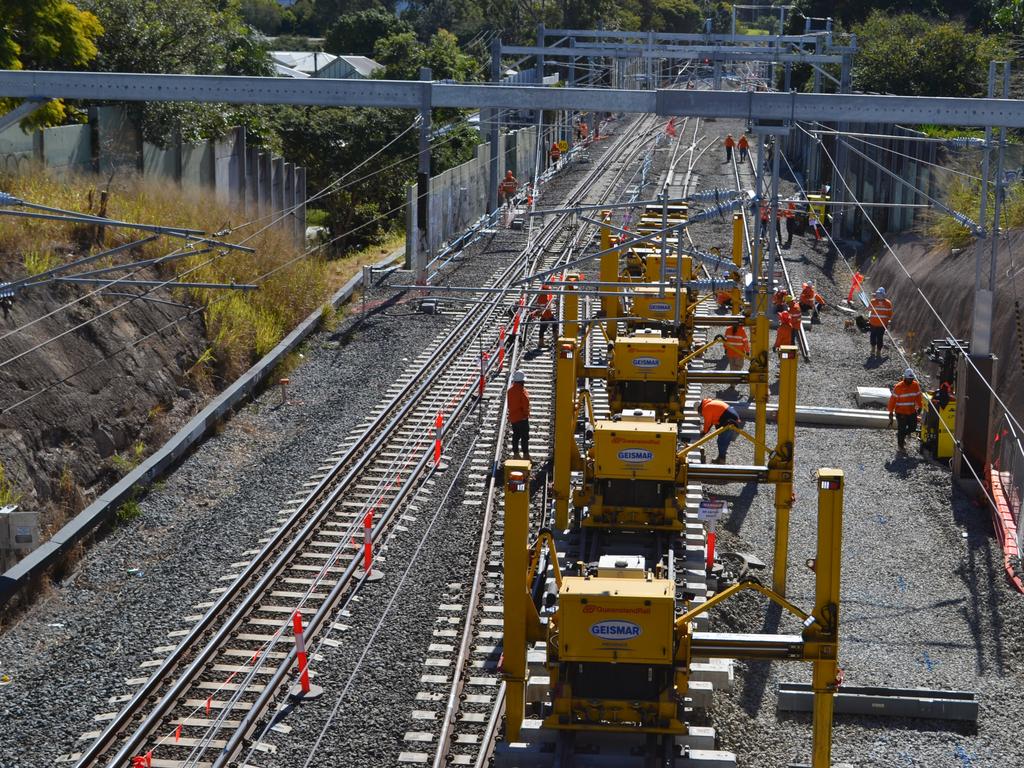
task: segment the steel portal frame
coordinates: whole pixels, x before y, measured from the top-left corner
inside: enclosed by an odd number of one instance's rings
[[[216,102],[239,104],[283,104],[317,106],[355,106],[421,109],[426,90],[431,108],[533,109],[602,112],[655,113],[659,115],[757,119],[760,123],[806,121],[856,121],[866,123],[912,122],[943,125],[1024,127],[1024,101],[1008,99],[717,91],[554,88],[532,85],[502,85],[401,81],[361,81],[313,78],[302,80],[266,77],[18,71],[4,70],[0,72],[0,96],[25,99],[66,98],[82,100]]]

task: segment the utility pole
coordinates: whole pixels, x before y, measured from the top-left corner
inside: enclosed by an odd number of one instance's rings
[[[500,149],[500,119],[501,111],[497,109],[491,109],[487,111],[489,119],[489,183],[487,197],[487,212],[493,212],[498,208],[497,195],[500,173],[499,155]],[[501,39],[496,37],[491,43],[491,65],[490,78],[492,83],[496,85],[501,81]]]
[[[835,147],[835,165],[832,185],[830,190],[833,214],[831,233],[831,240],[838,245],[843,236],[843,228],[844,209],[842,203],[845,198],[844,180],[846,167],[847,152],[843,138],[843,134],[848,130],[848,122],[837,122],[836,127],[837,133]],[[843,52],[842,59],[840,81],[840,93],[847,94],[852,91],[852,54]],[[852,40],[851,47],[856,44]]]
[[[958,366],[956,388],[958,404],[955,428],[956,446],[952,463],[954,474],[960,484],[973,491],[978,487],[977,477],[981,477],[989,458],[994,401],[991,386],[995,379],[998,360],[992,353],[992,324],[996,286],[996,275],[1004,186],[1004,165],[1006,141],[1006,128],[1000,126],[994,188],[993,213],[991,227],[986,226],[990,160],[993,130],[990,126],[985,128],[986,144],[983,159],[983,174],[979,224],[987,233],[990,242],[988,271],[984,269],[984,248],[981,242],[976,243],[976,259],[973,321],[969,354],[962,357]],[[1002,64],[1002,81],[999,88],[999,98],[1010,98],[1010,62],[990,62],[988,96],[995,98],[998,66]]]
[[[417,183],[417,246],[413,268],[416,284],[426,284],[426,265],[432,254],[429,226],[429,193],[431,166],[430,155],[431,119],[431,92],[432,70],[423,66],[420,70],[420,79],[422,81],[421,94],[419,145]]]

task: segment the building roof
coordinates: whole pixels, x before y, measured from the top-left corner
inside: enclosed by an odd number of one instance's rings
[[[362,77],[369,78],[376,71],[384,67],[374,60],[365,56],[343,55],[339,57],[355,69]]]
[[[323,52],[293,51],[270,51],[270,55],[274,63],[292,70],[296,70],[310,76],[314,75],[318,71],[338,58],[336,55]]]

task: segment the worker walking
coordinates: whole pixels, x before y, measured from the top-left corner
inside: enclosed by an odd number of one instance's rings
[[[736,143],[731,133],[728,133],[724,141],[725,153],[725,158],[724,162],[727,163],[731,162],[733,149]]]
[[[539,334],[538,349],[545,347],[545,339],[546,329],[555,322],[554,305],[554,295],[550,292],[550,287],[546,284],[544,284],[541,292],[537,294],[535,301],[533,316],[539,321]],[[557,338],[557,334],[552,328],[552,336]]]
[[[786,224],[787,239],[784,247],[788,249],[792,244],[793,236],[797,228],[796,215],[796,206],[794,202],[788,202],[784,215]]]
[[[703,429],[702,434],[707,434],[713,429],[721,427],[732,426],[740,427],[742,423],[736,410],[723,401],[709,398],[705,398],[697,405],[697,411],[703,418]],[[717,438],[718,457],[712,461],[716,464],[725,464],[728,447],[739,434],[735,430],[727,429],[720,433]]]
[[[737,144],[739,151],[739,161],[744,162],[748,161],[749,151],[749,143],[745,134],[742,134]]]
[[[558,167],[561,156],[561,149],[557,141],[553,142],[549,151],[549,155],[551,167],[556,168]]]
[[[750,346],[748,336],[742,323],[734,323],[726,328],[724,336],[724,343],[729,370],[736,371],[743,370],[744,358],[750,354]]]
[[[507,170],[505,177],[499,185],[499,194],[505,207],[511,207],[518,188],[518,182],[511,170]]]
[[[523,455],[526,459],[530,459],[529,446],[529,429],[530,405],[529,396],[525,386],[525,374],[522,370],[518,370],[513,373],[512,384],[507,393],[507,406],[508,418],[512,431],[513,458],[519,459]]]
[[[886,296],[885,287],[879,287],[875,292],[868,307],[869,313],[871,356],[881,356],[885,333],[893,315],[893,304]]]
[[[891,426],[895,414],[897,425],[898,451],[905,453],[905,440],[907,436],[913,434],[918,424],[918,416],[924,405],[924,400],[921,388],[912,369],[908,368],[904,371],[903,379],[894,385],[888,404],[889,422]]]

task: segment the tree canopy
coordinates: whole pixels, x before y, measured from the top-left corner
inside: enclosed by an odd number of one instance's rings
[[[341,17],[327,32],[324,48],[327,52],[342,55],[356,55],[373,56],[374,47],[378,40],[395,35],[414,32],[413,26],[381,8],[374,8],[361,11]]]
[[[176,0],[172,3],[155,0],[79,0],[82,6],[93,12],[104,25],[95,67],[98,71],[246,75],[271,75],[272,71],[265,47],[241,19],[238,0]],[[153,102],[134,106],[132,111],[147,140],[162,145],[177,137],[189,142],[220,135],[229,125],[252,121],[253,110],[222,105]]]
[[[855,58],[853,74],[854,88],[861,91],[926,96],[984,96],[987,79],[988,62],[1004,53],[999,39],[976,32],[968,32],[961,21],[937,23],[919,15],[907,13],[891,16],[876,10],[853,29],[858,35],[859,51]]]
[[[97,56],[97,40],[104,31],[99,19],[91,13],[81,10],[67,0],[0,0],[0,69],[80,69],[90,64]],[[21,124],[24,129],[59,124],[65,120],[67,113],[63,100],[51,102],[30,114]],[[10,99],[0,99],[0,112],[6,112],[15,107],[17,102]]]

